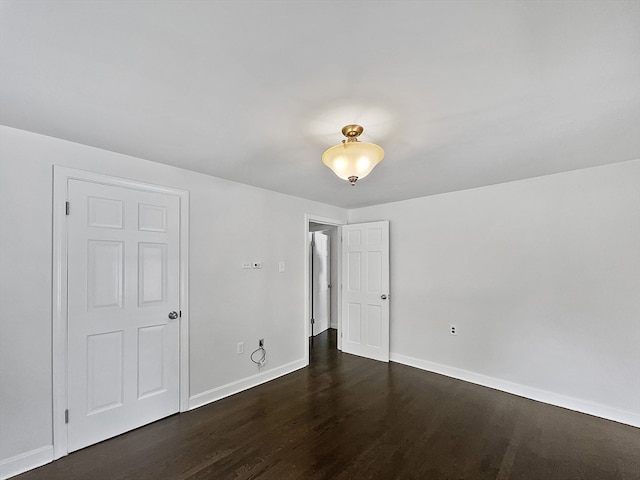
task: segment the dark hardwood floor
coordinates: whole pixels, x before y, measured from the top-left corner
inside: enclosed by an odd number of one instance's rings
[[[386,364],[341,353],[335,349],[335,330],[315,338],[310,366],[276,380],[193,411],[171,417],[72,454],[53,463],[16,477],[20,480],[123,479],[274,479],[594,479],[640,479],[640,429],[563,409],[394,363]]]

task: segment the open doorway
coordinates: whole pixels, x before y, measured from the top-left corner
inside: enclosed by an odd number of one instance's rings
[[[316,349],[339,348],[340,310],[340,276],[341,272],[340,227],[344,222],[333,220],[307,217],[305,226],[307,267],[306,284],[305,339],[309,361],[313,360],[312,352]]]
[[[311,280],[311,249],[309,235],[313,230],[335,232],[336,241],[331,244],[334,262],[331,275],[332,281],[331,296],[332,308],[330,314],[332,318],[337,317],[336,347],[340,351],[385,362],[389,361],[390,332],[389,313],[390,284],[389,279],[390,266],[389,251],[389,221],[382,221],[353,224],[316,218],[306,215],[305,220],[305,338],[305,361],[309,363],[309,354],[313,340],[311,324],[312,315]]]
[[[332,251],[338,240],[338,227],[310,222],[309,227],[309,268],[310,272],[309,281],[309,290],[310,306],[309,310],[310,326],[309,338],[311,352],[314,348],[317,336],[324,344],[327,336],[334,339],[333,343],[336,347],[335,342],[337,326],[337,296],[332,293],[338,283],[336,258]]]
[[[310,303],[310,337],[315,337],[330,328],[337,328],[332,311],[332,299],[331,290],[333,286],[331,277],[333,272],[331,247],[334,242],[332,242],[334,236],[331,230],[336,228],[317,224],[311,222],[309,235],[310,249]]]

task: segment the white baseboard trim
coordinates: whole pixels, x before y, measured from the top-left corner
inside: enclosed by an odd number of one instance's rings
[[[308,364],[303,358],[268,371],[263,372],[204,392],[194,395],[189,398],[189,410],[191,410],[259,385],[267,382],[307,366]]]
[[[14,456],[0,461],[0,479],[4,480],[46,464],[53,461],[53,446],[49,445]]]
[[[390,353],[390,360],[399,363],[487,387],[556,406],[599,417],[640,428],[640,414],[559,394],[552,392],[535,388],[465,370],[395,353]]]

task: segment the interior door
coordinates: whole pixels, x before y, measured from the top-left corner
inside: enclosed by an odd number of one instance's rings
[[[312,258],[313,264],[312,268],[313,276],[313,310],[314,308],[313,317],[315,321],[314,328],[314,335],[324,332],[329,328],[330,318],[330,284],[329,237],[326,233],[320,232],[313,233],[312,252]]]
[[[342,272],[342,348],[344,352],[382,361],[389,362],[389,223],[385,221],[346,225],[342,227]]]
[[[179,250],[180,200],[177,196],[70,179],[68,183],[69,215],[67,219],[68,257],[68,415],[67,438],[69,452],[103,440],[177,412],[179,407]]]

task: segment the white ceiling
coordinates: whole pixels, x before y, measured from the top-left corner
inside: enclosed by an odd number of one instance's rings
[[[640,158],[640,0],[499,1],[327,1],[29,0],[0,0],[0,120],[2,124],[348,208],[446,192],[626,160]],[[339,131],[347,123],[359,123],[366,129],[361,139],[381,144],[387,153],[384,161],[354,187],[339,179],[319,161],[323,151],[343,138]]]

